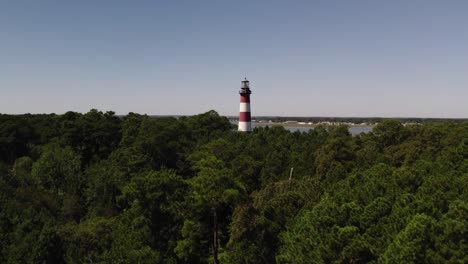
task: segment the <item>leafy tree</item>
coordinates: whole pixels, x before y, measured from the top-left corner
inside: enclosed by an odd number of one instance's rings
[[[219,248],[227,242],[227,230],[230,216],[236,204],[240,201],[245,190],[244,186],[233,177],[231,171],[224,166],[223,162],[218,159],[214,156],[207,153],[193,164],[194,169],[198,171],[196,176],[189,180],[189,183],[192,191],[188,197],[188,202],[191,209],[184,222],[182,233],[183,239],[177,244],[176,251],[181,260],[193,262],[207,261],[208,257],[208,252],[212,256],[215,263],[218,263],[218,256]]]
[[[234,212],[231,227],[231,237],[227,247],[227,251],[224,260],[229,263],[271,263],[275,261],[275,253],[279,246],[279,235],[284,231],[287,224],[299,211],[307,201],[314,201],[318,200],[321,194],[316,182],[304,182],[293,180],[288,180],[275,183],[271,183],[261,190],[251,194],[252,200],[237,207]]]
[[[82,184],[81,165],[80,156],[73,152],[72,148],[62,148],[57,145],[53,144],[45,147],[45,148],[39,159],[33,164],[32,171],[32,177],[39,182],[39,183],[43,188],[61,193],[65,192],[75,194],[79,192]]]
[[[31,172],[34,161],[29,157],[27,156],[25,157],[21,157],[16,160],[13,167],[12,173],[15,180],[18,185],[23,186],[33,186],[38,184],[38,182],[31,176]]]
[[[128,209],[118,216],[112,230],[112,243],[109,250],[103,254],[103,263],[158,263],[160,259],[160,253],[155,249],[151,247],[152,243],[151,226],[151,220],[148,219],[138,201],[134,201]]]
[[[385,147],[397,144],[401,142],[406,136],[406,132],[404,127],[399,121],[395,120],[385,120],[376,126],[375,126],[372,131],[376,137],[376,139],[381,147]]]
[[[183,201],[187,193],[188,185],[183,179],[172,171],[161,170],[142,173],[135,176],[131,180],[122,190],[122,195],[118,197],[118,201],[127,210],[138,210],[146,223],[150,236],[147,244],[150,248],[159,252],[159,257],[162,263],[175,261],[176,257],[174,251],[182,224],[178,214],[183,210]],[[131,209],[136,205],[137,209]]]
[[[431,234],[435,220],[427,215],[419,214],[421,215],[415,215],[402,232],[400,232],[384,253],[379,260],[379,262],[386,263],[418,263],[422,261],[425,262],[426,260],[427,251],[431,249]]]
[[[64,259],[66,263],[93,263],[101,260],[101,255],[109,249],[112,239],[112,229],[114,220],[99,217],[95,217],[86,220],[78,224],[72,223],[68,223],[60,227],[58,234],[63,242],[65,248]]]

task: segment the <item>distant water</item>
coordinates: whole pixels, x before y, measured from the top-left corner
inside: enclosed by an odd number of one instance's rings
[[[373,127],[371,126],[353,126],[349,127],[349,132],[353,135],[355,135],[363,133],[367,133],[371,131]],[[301,126],[283,125],[284,128],[293,132],[298,131],[302,132],[306,132],[315,127],[311,126]],[[252,123],[253,127],[260,127],[265,126],[264,124]]]

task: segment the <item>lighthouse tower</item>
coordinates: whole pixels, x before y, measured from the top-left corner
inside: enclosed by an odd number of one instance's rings
[[[251,119],[250,98],[251,91],[249,87],[249,81],[245,78],[242,82],[241,88],[239,92],[240,96],[240,107],[239,120],[238,129],[239,131],[250,132],[252,131]]]

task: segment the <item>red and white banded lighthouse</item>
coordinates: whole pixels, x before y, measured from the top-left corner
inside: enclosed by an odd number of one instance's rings
[[[251,119],[250,98],[251,91],[249,87],[249,81],[245,78],[246,79],[242,81],[242,85],[241,88],[239,92],[240,96],[240,107],[239,120],[238,129],[239,131],[250,132],[252,131]]]

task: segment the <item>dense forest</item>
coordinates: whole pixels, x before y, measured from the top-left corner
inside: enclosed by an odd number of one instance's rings
[[[132,113],[120,118],[112,112],[91,111],[84,114],[71,112],[61,115],[0,115],[0,263],[468,263],[468,122],[446,122],[409,126],[404,126],[397,120],[383,120],[369,133],[352,136],[345,126],[316,127],[307,132],[291,132],[281,127],[256,128],[252,133],[237,133],[226,118],[213,111],[189,117],[153,117]]]

